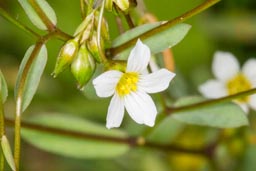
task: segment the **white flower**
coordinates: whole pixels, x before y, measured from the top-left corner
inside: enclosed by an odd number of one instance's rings
[[[240,71],[239,63],[235,57],[231,53],[225,52],[215,52],[214,57],[212,68],[213,73],[216,79],[209,80],[205,83],[199,87],[199,91],[207,98],[218,98],[248,90],[252,88],[256,87],[256,59],[249,59],[244,65]],[[250,107],[256,111],[256,95],[253,95],[245,97],[233,101],[240,105],[243,110],[248,113]]]
[[[131,118],[135,121],[140,124],[144,124],[153,127],[157,113],[156,107],[151,97],[146,93],[154,93],[162,91],[166,89],[169,85],[170,81],[174,78],[175,74],[171,72],[166,69],[161,69],[157,71],[150,74],[143,74],[150,60],[151,55],[150,53],[150,49],[139,40],[138,40],[135,47],[132,49],[127,62],[127,67],[125,73],[115,70],[110,70],[102,74],[93,80],[93,84],[95,88],[96,92],[99,97],[108,97],[113,95],[108,110],[106,127],[108,128],[119,127],[122,121],[124,114],[124,110],[126,109]]]

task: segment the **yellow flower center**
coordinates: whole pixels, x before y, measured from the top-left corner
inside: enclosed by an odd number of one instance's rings
[[[250,82],[244,75],[240,73],[241,74],[236,75],[233,79],[229,80],[226,85],[228,90],[228,94],[231,95],[244,91],[248,90],[252,88],[252,86]],[[248,96],[241,98],[236,101],[240,102],[248,102]]]
[[[116,89],[117,93],[121,96],[125,96],[125,95],[129,94],[129,93],[137,90],[137,85],[138,79],[139,77],[137,73],[133,72],[128,72],[130,73],[124,73],[117,84]]]

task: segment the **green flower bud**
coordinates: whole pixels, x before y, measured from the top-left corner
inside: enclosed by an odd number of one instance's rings
[[[94,58],[93,58],[85,45],[84,43],[80,48],[76,57],[72,63],[71,66],[71,71],[78,83],[78,88],[80,89],[89,81],[93,74],[95,70],[95,63]]]
[[[113,1],[111,0],[106,0],[105,4],[105,8],[109,11],[112,11],[113,5]]]
[[[92,35],[93,25],[94,22],[92,20],[92,22],[88,24],[87,28],[83,31],[82,36],[80,42],[80,44],[82,44],[87,40],[88,40],[91,35]]]
[[[56,64],[53,73],[51,74],[55,77],[60,73],[64,71],[72,62],[74,58],[77,54],[78,50],[78,40],[74,39],[70,39],[72,40],[67,41],[61,49],[57,58]]]
[[[130,5],[129,0],[113,0],[114,3],[123,11],[127,11],[129,8],[129,3]]]
[[[87,40],[87,45],[88,49],[94,58],[97,62],[101,63],[102,61],[99,50],[97,42],[97,33],[95,32],[93,32],[93,34],[89,40],[88,42]],[[104,42],[102,38],[101,39],[101,46],[103,50],[104,48]]]

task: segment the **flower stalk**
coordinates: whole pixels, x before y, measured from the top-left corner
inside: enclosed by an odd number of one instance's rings
[[[65,130],[58,128],[49,127],[33,123],[22,121],[22,127],[26,128],[43,132],[47,132],[53,134],[61,135],[66,136],[73,137],[81,139],[87,139],[101,141],[111,142],[116,143],[127,144],[132,147],[144,147],[161,150],[166,151],[183,152],[195,154],[199,154],[208,155],[208,150],[207,152],[208,147],[201,149],[190,149],[177,146],[170,144],[163,144],[155,143],[148,141],[147,141],[142,137],[129,137],[125,138],[115,137],[104,135],[99,135],[88,133],[73,131],[69,130]],[[7,126],[12,126],[14,125],[14,121],[10,119],[5,119],[5,121]]]
[[[107,63],[107,59],[104,52],[103,51],[103,47],[100,45],[102,45],[101,40],[102,42],[101,35],[101,30],[103,17],[104,11],[106,0],[103,0],[100,11],[98,23],[97,34],[97,44],[99,51],[100,56],[104,65],[105,64]]]
[[[231,100],[242,98],[256,93],[256,88],[254,88],[252,89],[235,94],[227,96],[220,98],[209,100],[208,100],[201,102],[189,105],[178,107],[175,108],[171,107],[167,108],[167,113],[168,115],[175,112],[179,112],[189,110],[205,107],[212,105],[213,105],[226,102],[233,101]]]
[[[108,54],[110,54],[110,56],[114,56],[116,55],[125,49],[135,44],[138,38],[139,38],[142,40],[143,40],[154,35],[175,25],[181,23],[190,18],[202,12],[215,4],[221,0],[208,0],[203,3],[189,11],[163,24],[144,33],[124,43],[117,47],[108,49]]]
[[[16,108],[15,120],[14,137],[14,160],[16,167],[16,171],[19,171],[20,157],[20,144],[21,132],[20,134],[21,128],[21,115],[23,111],[22,110],[22,97],[24,92],[25,84],[26,79],[29,73],[30,66],[31,66],[36,57],[44,43],[44,42],[48,40],[46,38],[44,41],[40,41],[36,44],[34,49],[24,68],[23,72],[21,76],[20,83],[17,91]]]
[[[20,29],[27,33],[28,33],[33,36],[37,38],[38,38],[42,37],[37,33],[35,32],[31,29],[21,23],[12,17],[6,10],[1,7],[0,8],[0,15],[3,17],[8,21],[16,26]]]

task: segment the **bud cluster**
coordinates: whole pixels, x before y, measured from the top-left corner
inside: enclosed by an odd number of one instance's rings
[[[74,34],[74,38],[68,41],[64,44],[60,50],[55,67],[53,72],[53,76],[56,77],[60,73],[66,69],[66,68],[71,67],[71,72],[75,78],[78,83],[78,87],[81,88],[90,80],[95,70],[96,66],[96,62],[101,63],[102,61],[99,50],[104,48],[105,41],[109,40],[108,26],[107,22],[104,18],[102,19],[101,30],[100,44],[101,48],[98,47],[97,38],[97,32],[99,20],[99,11],[93,10],[90,14],[86,16],[82,23],[78,26]]]

